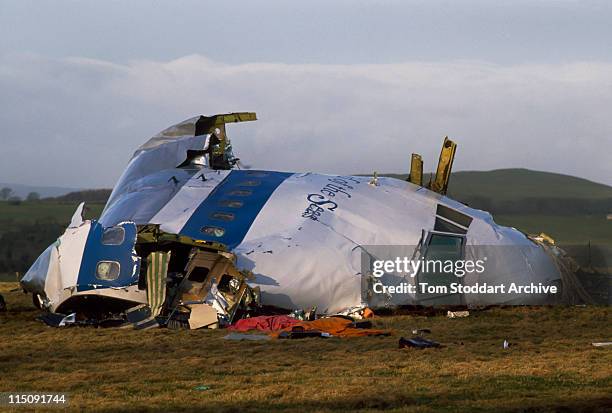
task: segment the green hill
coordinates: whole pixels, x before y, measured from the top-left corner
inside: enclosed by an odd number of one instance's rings
[[[612,213],[612,187],[576,177],[560,174],[522,169],[502,169],[490,171],[464,171],[454,172],[450,179],[448,196],[475,208],[485,210],[491,213],[498,224],[515,227],[527,233],[536,233],[545,232],[563,244],[590,244],[612,245],[612,220],[607,220],[606,215]],[[407,175],[394,174],[383,175],[406,180]],[[423,182],[428,182],[430,174],[426,174]]]
[[[518,169],[501,169],[489,171],[463,171],[453,172],[450,179],[448,196],[456,198],[481,196],[502,201],[507,200],[514,200],[518,198],[576,198],[593,200],[612,199],[612,187],[573,176],[554,173],[516,168]],[[384,174],[388,176],[403,179],[407,178],[408,174]],[[425,174],[424,182],[428,181],[430,174]]]
[[[84,190],[72,192],[53,198],[46,198],[45,201],[70,202],[78,202],[76,203],[84,202],[87,204],[94,203],[98,203],[105,204],[110,196],[112,189],[93,189],[91,190]]]
[[[523,169],[500,169],[486,172],[480,171],[461,171],[452,174],[449,186],[449,195],[462,197],[487,196],[500,200],[513,200],[517,198],[553,198],[557,199],[570,198],[576,198],[593,200],[612,199],[612,187],[580,178],[561,174]]]
[[[454,172],[450,179],[448,196],[475,208],[485,210],[495,214],[522,214],[577,215],[605,215],[612,212],[612,187],[576,177],[553,173],[523,169],[502,169],[490,171],[466,171]],[[387,174],[385,176],[406,179],[407,175]],[[426,174],[423,182],[428,182],[430,174]]]

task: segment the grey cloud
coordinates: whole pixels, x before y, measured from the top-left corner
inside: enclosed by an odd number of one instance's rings
[[[299,171],[312,170],[340,173],[381,171],[406,172],[411,151],[422,152],[428,169],[434,167],[443,135],[449,135],[460,144],[455,169],[490,169],[506,167],[522,167],[568,173],[612,185],[612,164],[610,158],[612,118],[608,115],[612,102],[612,64],[593,62],[554,64],[496,65],[484,62],[469,62],[330,65],[264,63],[224,64],[196,54],[165,62],[143,60],[120,64],[81,58],[52,59],[36,55],[5,55],[0,57],[0,121],[3,149],[0,153],[0,181],[72,186],[110,186],[116,180],[135,148],[157,131],[193,115],[245,110],[258,112],[259,122],[230,126],[237,154],[252,167]]]

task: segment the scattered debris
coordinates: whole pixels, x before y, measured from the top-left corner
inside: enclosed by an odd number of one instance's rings
[[[119,327],[126,324],[125,318],[117,315],[110,315],[104,319],[78,318],[78,314],[74,313],[68,315],[57,313],[46,312],[37,317],[37,320],[44,322],[48,326],[57,328],[74,327],[100,327],[104,328],[111,327]]]
[[[49,326],[54,327],[67,327],[77,325],[76,318],[76,314],[74,313],[67,315],[56,313],[45,313],[38,317],[39,320],[42,321]]]
[[[593,342],[592,345],[596,347],[605,347],[612,346],[612,342]]]
[[[448,311],[447,313],[447,317],[450,318],[462,318],[467,317],[470,315],[469,311],[465,310],[467,311],[458,311],[452,312],[454,311]]]
[[[67,316],[63,314],[61,314],[48,312],[41,315],[37,318],[37,319],[52,327],[59,327],[60,322]]]
[[[354,307],[351,307],[343,311],[336,314],[337,315],[347,316],[353,319],[362,319],[373,318],[375,314],[374,314],[373,310],[368,307],[362,306],[358,306]]]
[[[292,311],[289,315],[289,316],[298,320],[304,321],[305,320],[312,320],[316,319],[316,307],[314,307],[310,310],[306,311],[302,309],[297,309]]]
[[[210,386],[206,385],[199,385],[194,387],[194,390],[203,391],[210,390],[211,388]]]
[[[546,243],[550,245],[555,245],[555,241],[552,237],[547,234],[543,232],[542,232],[538,235],[530,235],[530,237],[536,241],[543,243]]]
[[[503,344],[503,348],[506,349],[508,349],[510,347],[510,343],[506,340],[504,340]]]
[[[431,333],[431,330],[426,328],[422,329],[416,329],[412,330],[412,334],[417,335],[422,335],[424,333]]]
[[[218,325],[217,311],[211,306],[207,304],[201,303],[194,303],[190,305],[189,328],[192,329],[196,329],[205,327],[212,328],[216,328]]]
[[[284,331],[278,334],[277,338],[282,339],[297,339],[319,337],[324,338],[328,338],[333,337],[331,334],[324,332],[314,330],[308,331],[298,329],[296,330],[288,331]]]
[[[66,316],[59,322],[58,326],[61,327],[68,326],[76,323],[76,313],[72,313],[72,314]]]
[[[129,309],[125,311],[126,321],[134,326],[135,329],[141,329],[138,327],[142,324],[146,323],[146,321],[151,319],[151,310],[149,306],[145,304],[142,304]]]
[[[409,347],[414,348],[422,349],[427,348],[436,348],[441,347],[440,343],[430,340],[424,338],[419,336],[407,339],[402,336],[399,340],[399,347],[400,349]]]

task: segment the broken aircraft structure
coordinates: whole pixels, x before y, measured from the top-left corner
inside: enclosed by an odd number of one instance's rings
[[[20,282],[25,290],[34,294],[35,303],[50,312],[67,314],[77,312],[81,317],[99,319],[125,318],[141,326],[155,325],[162,317],[167,325],[175,323],[193,328],[223,325],[261,305],[287,309],[317,307],[326,314],[364,305],[430,305],[436,303],[414,294],[406,294],[384,303],[371,303],[360,263],[369,246],[384,245],[414,246],[423,255],[435,242],[453,246],[464,257],[472,245],[521,246],[520,258],[498,256],[498,264],[483,273],[462,278],[463,285],[508,280],[562,286],[563,273],[549,247],[512,228],[497,226],[488,212],[476,210],[445,196],[456,145],[446,138],[436,173],[429,184],[423,184],[423,163],[419,155],[413,154],[409,181],[381,177],[347,176],[240,169],[225,128],[228,123],[257,120],[254,113],[234,113],[222,115],[194,117],[164,130],[137,149],[115,187],[98,221],[82,219],[82,203],[64,234],[43,252]],[[551,295],[459,295],[457,302],[466,305],[512,304],[538,304],[551,302]]]

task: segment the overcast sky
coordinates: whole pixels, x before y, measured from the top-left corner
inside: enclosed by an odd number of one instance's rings
[[[228,127],[238,156],[254,168],[341,173],[407,172],[411,152],[422,153],[427,171],[435,166],[443,136],[448,135],[459,144],[455,170],[479,170],[519,167],[566,173],[612,185],[612,2],[544,1],[521,2],[353,1],[263,2],[138,1],[0,1],[0,182],[79,187],[111,187],[136,148],[152,135],[170,125],[195,115],[239,111],[257,111],[260,121]]]

